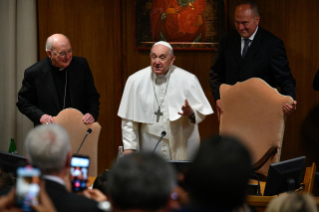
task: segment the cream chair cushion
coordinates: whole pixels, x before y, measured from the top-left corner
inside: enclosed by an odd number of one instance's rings
[[[292,104],[293,100],[290,96],[286,96],[279,94],[277,90],[271,87],[264,81],[258,78],[252,78],[243,82],[239,82],[232,86],[224,84],[222,84],[220,88],[221,104],[223,111],[220,121],[220,134],[234,136],[240,139],[248,148],[251,152],[253,163],[255,163],[272,147],[277,147],[277,154],[268,160],[257,172],[261,173],[267,176],[269,164],[280,161],[280,157],[285,125],[285,116],[282,109],[284,104],[287,103]]]
[[[83,114],[79,110],[71,108],[67,108],[60,112],[54,119],[55,123],[59,124],[65,128],[69,134],[73,154],[75,154],[80,146],[86,134],[88,129],[90,128],[92,129],[92,133],[88,135],[81,148],[78,154],[83,155],[88,155],[90,158],[89,176],[97,176],[97,171],[98,149],[98,142],[101,129],[100,123],[96,122],[92,124],[84,124],[83,119]]]

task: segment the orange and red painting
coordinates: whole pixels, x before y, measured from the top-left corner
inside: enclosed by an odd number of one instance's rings
[[[216,49],[219,40],[221,36],[226,30],[226,0],[135,0],[135,25],[136,47],[139,48],[150,48],[154,42],[161,41],[167,41],[172,45],[174,49]]]

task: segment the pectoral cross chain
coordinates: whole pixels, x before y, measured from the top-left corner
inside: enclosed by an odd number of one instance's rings
[[[158,110],[154,113],[157,117],[157,122],[159,122],[160,115],[161,116],[163,116],[163,114],[160,110],[160,107],[158,107]]]

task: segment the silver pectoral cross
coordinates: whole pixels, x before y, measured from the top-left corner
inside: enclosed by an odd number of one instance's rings
[[[154,113],[157,117],[157,122],[159,122],[160,115],[161,116],[163,116],[163,114],[160,110],[160,107],[158,107],[158,110]]]

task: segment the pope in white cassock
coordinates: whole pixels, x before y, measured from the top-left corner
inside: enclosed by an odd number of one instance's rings
[[[122,119],[122,136],[124,148],[124,154],[129,154],[135,150],[152,151],[160,138],[163,131],[166,131],[166,135],[159,144],[155,151],[167,159],[178,160],[190,160],[197,150],[200,144],[200,140],[198,128],[198,123],[204,120],[205,116],[214,113],[206,97],[196,76],[184,70],[173,65],[175,58],[171,44],[161,41],[154,44],[150,52],[151,66],[150,66],[135,73],[128,78],[122,98],[118,114]]]

